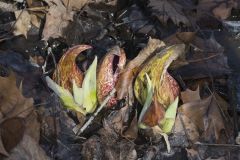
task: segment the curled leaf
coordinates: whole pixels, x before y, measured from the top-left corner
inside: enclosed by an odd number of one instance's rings
[[[82,88],[78,87],[76,83],[76,79],[72,79],[73,96],[70,91],[60,86],[54,82],[51,78],[47,77],[46,76],[46,81],[48,85],[48,87],[52,89],[60,98],[64,106],[69,109],[79,112],[85,115],[87,113],[92,113],[96,108],[97,104],[96,85],[96,75],[97,61],[97,57],[95,57],[95,59],[86,72],[86,74],[83,81]]]
[[[154,90],[156,92],[155,96],[157,96],[157,100],[159,103],[164,105],[164,107],[168,106],[170,101],[174,101],[175,97],[176,99],[176,94],[178,91],[177,83],[175,81],[167,72],[167,69],[170,65],[172,61],[177,59],[179,55],[180,55],[184,52],[185,46],[184,44],[179,44],[171,46],[163,50],[151,59],[143,68],[139,73],[135,81],[134,88],[134,92],[137,99],[143,105],[146,100],[147,95],[146,82],[144,75],[147,73],[152,81]],[[167,87],[163,89],[162,88],[162,87]]]
[[[56,82],[65,89],[70,90],[68,91],[72,92],[73,81],[75,81],[76,85],[79,87],[81,87],[83,79],[83,74],[76,64],[76,57],[83,51],[91,48],[91,46],[85,45],[78,45],[71,48],[63,55],[58,63],[57,68],[54,73],[53,76],[53,80]]]
[[[161,48],[161,47],[165,46],[164,42],[157,39],[154,39],[150,38],[146,47],[142,49],[139,53],[137,57],[136,57],[127,64],[125,68],[120,75],[116,85],[117,95],[117,99],[122,99],[128,97],[131,103],[133,100],[133,82],[135,77],[138,73],[140,70],[143,63],[150,57],[154,55],[156,50]]]
[[[111,91],[114,88],[118,78],[119,78],[120,71],[122,70],[126,62],[126,57],[124,51],[117,46],[114,47],[110,49],[110,50],[103,59],[99,67],[99,70],[97,74],[97,94],[98,100],[101,104],[103,102],[106,97]],[[108,105],[109,107],[115,104],[116,104],[117,100],[113,97],[108,101]]]

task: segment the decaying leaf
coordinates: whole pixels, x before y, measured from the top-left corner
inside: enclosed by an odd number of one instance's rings
[[[113,131],[113,132],[118,134],[121,135],[124,131],[124,130],[126,127],[126,123],[129,121],[130,107],[126,105],[127,106],[125,106],[119,110],[118,111],[114,111],[104,120],[104,124],[108,126],[104,126],[107,128],[110,127]]]
[[[155,54],[154,51],[155,51],[160,48],[165,46],[165,44],[161,41],[157,39],[154,39],[150,38],[146,47],[140,51],[137,57],[136,57],[127,64],[125,68],[120,75],[116,85],[117,95],[117,99],[119,99],[119,100],[124,98],[129,97],[130,101],[133,102],[133,81],[135,77],[138,73],[141,67],[141,66],[147,59]]]
[[[38,142],[37,142],[30,136],[26,134],[23,137],[23,138],[19,144],[13,149],[10,156],[6,158],[6,160],[10,160],[23,159],[29,160],[33,159],[38,160],[50,160],[50,159],[46,154],[44,150],[39,146]]]
[[[148,5],[153,11],[153,15],[155,15],[162,23],[166,23],[170,18],[176,25],[180,25],[178,24],[182,23],[186,25],[190,25],[190,23],[188,19],[184,14],[183,11],[183,7],[179,4],[176,2],[172,0],[150,0],[149,4]]]
[[[57,68],[54,73],[53,76],[53,80],[56,82],[65,89],[70,90],[68,91],[72,92],[73,82],[74,80],[78,87],[81,87],[82,85],[83,78],[83,74],[76,64],[76,57],[82,52],[86,50],[91,48],[91,46],[85,45],[78,45],[71,48],[63,55],[58,63]]]
[[[72,10],[68,10],[64,5],[61,0],[45,0],[49,6],[49,10],[46,16],[46,20],[42,34],[42,38],[43,40],[47,40],[51,37],[53,38],[57,38],[62,36],[63,29],[68,25],[71,20],[73,20],[73,16],[74,12]]]
[[[117,46],[114,47],[110,49],[110,50],[103,59],[99,67],[97,75],[97,95],[99,103],[102,103],[106,97],[112,90],[114,88],[120,73],[124,66],[126,62],[126,57],[124,51]],[[115,97],[112,97],[108,102],[108,107],[110,107],[115,104],[116,104],[117,101]]]
[[[223,141],[226,141],[226,138],[229,134],[226,129],[226,122],[230,124],[229,119],[227,111],[227,103],[219,96],[215,93],[214,94],[210,96],[207,98],[198,100],[196,99],[192,101],[188,102],[187,102],[180,107],[179,110],[180,113],[189,118],[190,121],[197,127],[200,132],[199,133],[205,141],[219,143]],[[188,128],[189,123],[185,123],[187,121],[183,121],[186,128]]]
[[[125,138],[132,140],[135,140],[138,136],[138,127],[137,122],[138,124],[137,116],[137,112],[136,112],[134,117],[129,126],[125,128],[127,129],[126,130],[124,129],[123,133],[122,131],[122,136]]]

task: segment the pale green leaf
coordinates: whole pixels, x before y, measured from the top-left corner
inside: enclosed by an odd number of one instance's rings
[[[96,56],[93,62],[90,66],[86,73],[85,77],[83,81],[82,87],[83,93],[83,107],[86,109],[87,113],[93,113],[97,106],[97,101],[96,84],[96,76],[97,62],[97,58]]]
[[[175,122],[175,119],[177,111],[178,104],[179,98],[177,97],[174,101],[168,108],[165,114],[164,120],[162,120],[161,125],[162,132],[167,133],[165,134],[171,133],[172,128]]]
[[[145,74],[147,81],[147,95],[146,100],[144,104],[143,108],[140,114],[138,122],[140,128],[144,128],[143,126],[145,125],[141,123],[144,116],[150,105],[151,105],[153,94],[154,91],[153,90],[152,82],[148,75],[149,74]]]
[[[71,93],[67,90],[60,86],[56,83],[49,77],[47,75],[46,80],[48,87],[52,89],[58,96],[61,100],[64,106],[68,109],[73,110],[79,112],[80,112],[85,115],[86,113],[87,112],[83,110],[75,101]]]
[[[78,87],[74,79],[73,82],[73,96],[76,103],[81,106],[83,105],[83,89]]]

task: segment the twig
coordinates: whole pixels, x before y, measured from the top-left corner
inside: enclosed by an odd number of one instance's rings
[[[240,145],[228,144],[219,144],[209,143],[205,143],[197,142],[193,144],[197,145],[208,146],[221,147],[235,147],[240,148]]]
[[[86,128],[91,124],[94,119],[98,114],[105,106],[110,99],[111,98],[113,97],[116,91],[115,87],[105,99],[103,102],[97,110],[89,119],[80,129],[80,131],[79,129],[77,133],[78,137],[81,133],[83,133]]]

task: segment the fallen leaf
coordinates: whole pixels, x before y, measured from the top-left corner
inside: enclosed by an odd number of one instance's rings
[[[216,0],[200,0],[197,6],[197,7],[198,14],[201,14],[205,12],[213,14],[216,18],[218,18],[222,20],[227,19],[231,14],[231,10],[237,6],[237,2],[234,0],[224,1],[220,0],[214,1]]]
[[[188,19],[185,15],[183,11],[183,7],[179,4],[176,2],[172,0],[171,1],[167,0],[150,0],[148,6],[149,7],[152,9],[153,15],[154,15],[163,23],[167,23],[168,19],[171,19],[176,25],[180,25],[180,23],[182,23],[186,25],[190,25],[190,23]]]
[[[0,133],[0,156],[1,154],[5,156],[9,156],[9,154],[6,150],[2,141],[1,132]]]
[[[39,160],[50,160],[50,159],[46,154],[45,152],[33,138],[26,134],[23,137],[23,138],[19,144],[12,150],[10,156],[5,159],[8,160],[12,160],[21,159],[32,160],[30,159]]]
[[[137,138],[138,134],[138,128],[137,121],[138,123],[137,116],[137,112],[136,112],[134,117],[129,126],[130,127],[126,127],[126,130],[125,128],[122,134],[123,137],[127,139],[134,140]]]
[[[163,40],[167,45],[171,45],[183,43],[188,44],[192,42],[196,36],[196,32],[178,32],[176,33],[172,35],[171,35]]]
[[[194,91],[193,91],[189,89],[184,90],[186,91],[181,92],[181,99],[183,103],[187,103],[192,101],[196,101],[201,99],[200,96],[199,89],[199,85],[198,88]]]
[[[2,142],[6,151],[10,152],[22,139],[24,134],[25,128],[24,123],[24,119],[20,118],[11,118],[4,121],[0,124],[0,129]]]
[[[187,59],[188,64],[179,68],[175,69],[175,73],[180,75],[183,79],[196,79],[205,78],[211,76],[213,77],[227,75],[231,73],[231,69],[229,67],[227,62],[227,58],[224,54],[224,49],[216,40],[213,34],[209,39],[203,39],[199,37],[195,37],[193,41],[192,42],[192,46],[194,46],[194,50],[192,53],[188,54],[186,59]]]
[[[17,6],[11,3],[2,2],[1,0],[0,5],[0,10],[3,12],[12,12],[17,11]]]
[[[112,139],[111,136],[111,132],[110,134],[104,130],[100,130],[103,131],[99,133],[100,135],[100,137],[96,136],[93,136],[88,139],[83,145],[83,148],[81,152],[83,159],[96,159],[98,158],[103,159],[105,158],[111,160],[116,159],[123,160],[130,159],[128,160],[133,160],[137,159],[137,154],[133,143],[128,140],[122,140],[116,141],[116,139]]]
[[[31,98],[26,98],[22,95],[21,91],[17,88],[16,84],[16,80],[15,76],[13,72],[10,72],[9,76],[7,77],[1,77],[0,75],[0,90],[5,92],[0,92],[1,101],[0,102],[0,110],[3,115],[3,118],[20,117],[24,118],[30,113],[33,111],[33,99]]]
[[[79,10],[88,3],[91,1],[89,0],[62,0],[65,6],[68,10]]]
[[[104,120],[105,122],[106,127],[103,128],[111,128],[113,131],[114,132],[119,135],[123,135],[121,134],[125,131],[123,130],[126,129],[126,125],[129,120],[130,117],[129,117],[131,109],[130,108],[128,105],[125,106],[119,110],[118,111],[114,111]]]
[[[43,30],[42,35],[42,39],[44,40],[48,40],[50,37],[55,38],[62,37],[63,33],[63,29],[69,24],[69,22],[73,20],[73,16],[74,12],[72,10],[68,10],[60,0],[45,0],[45,1],[49,6],[49,10],[46,16],[46,21]]]
[[[193,143],[197,142],[199,140],[200,136],[199,130],[197,126],[193,123],[193,121],[183,114],[182,113],[178,113],[176,119],[175,124],[173,130],[173,132],[177,139],[181,136],[185,138],[183,139],[189,143],[189,141]],[[186,145],[190,145],[192,144],[188,144]]]
[[[163,41],[168,45],[180,44],[183,43],[188,46],[188,45],[192,43],[192,42],[196,36],[196,32],[178,32],[164,39]],[[181,54],[183,55],[180,55],[178,59],[171,64],[171,69],[174,70],[177,68],[182,67],[180,66],[184,66],[188,64],[189,64],[187,60],[186,59],[186,54]]]
[[[21,10],[17,10],[19,11],[15,11],[16,22],[14,26],[14,35],[24,35],[25,37],[26,39],[27,37],[27,33],[31,27],[31,17],[29,13],[27,12],[29,11]]]
[[[77,45],[67,50],[67,52],[63,55],[58,63],[57,68],[54,73],[53,76],[53,80],[56,82],[65,89],[70,90],[68,91],[72,92],[73,83],[73,79],[74,80],[77,86],[80,87],[82,86],[83,76],[83,74],[76,64],[76,57],[84,51],[91,48],[91,46],[85,45]]]
[[[120,75],[116,85],[117,95],[117,99],[120,100],[124,98],[129,97],[129,99],[133,104],[133,81],[135,77],[138,73],[141,67],[141,66],[147,59],[155,54],[154,51],[161,48],[162,47],[166,45],[161,41],[157,39],[154,39],[150,38],[146,47],[140,51],[137,57],[136,57],[127,64],[125,68]]]
[[[188,102],[179,107],[179,112],[180,112],[189,118],[193,124],[197,126],[200,135],[205,141],[219,143],[222,141],[226,141],[226,137],[228,137],[230,130],[227,131],[226,126],[225,124],[230,123],[228,117],[229,119],[228,114],[226,111],[228,106],[226,106],[227,104],[224,100],[215,93],[214,94],[210,96],[207,98],[199,100],[194,100],[190,102]],[[219,105],[219,102],[221,102],[221,105]],[[183,124],[186,126],[189,124]],[[221,132],[224,131],[224,134]],[[187,133],[190,134],[192,133]]]
[[[115,86],[116,83],[120,73],[124,67],[124,66],[126,62],[126,57],[124,51],[117,46],[114,47],[110,49],[110,50],[103,59],[98,68],[97,79],[97,95],[100,105],[109,94]],[[114,97],[108,101],[108,107],[110,107],[118,102],[115,97]]]

